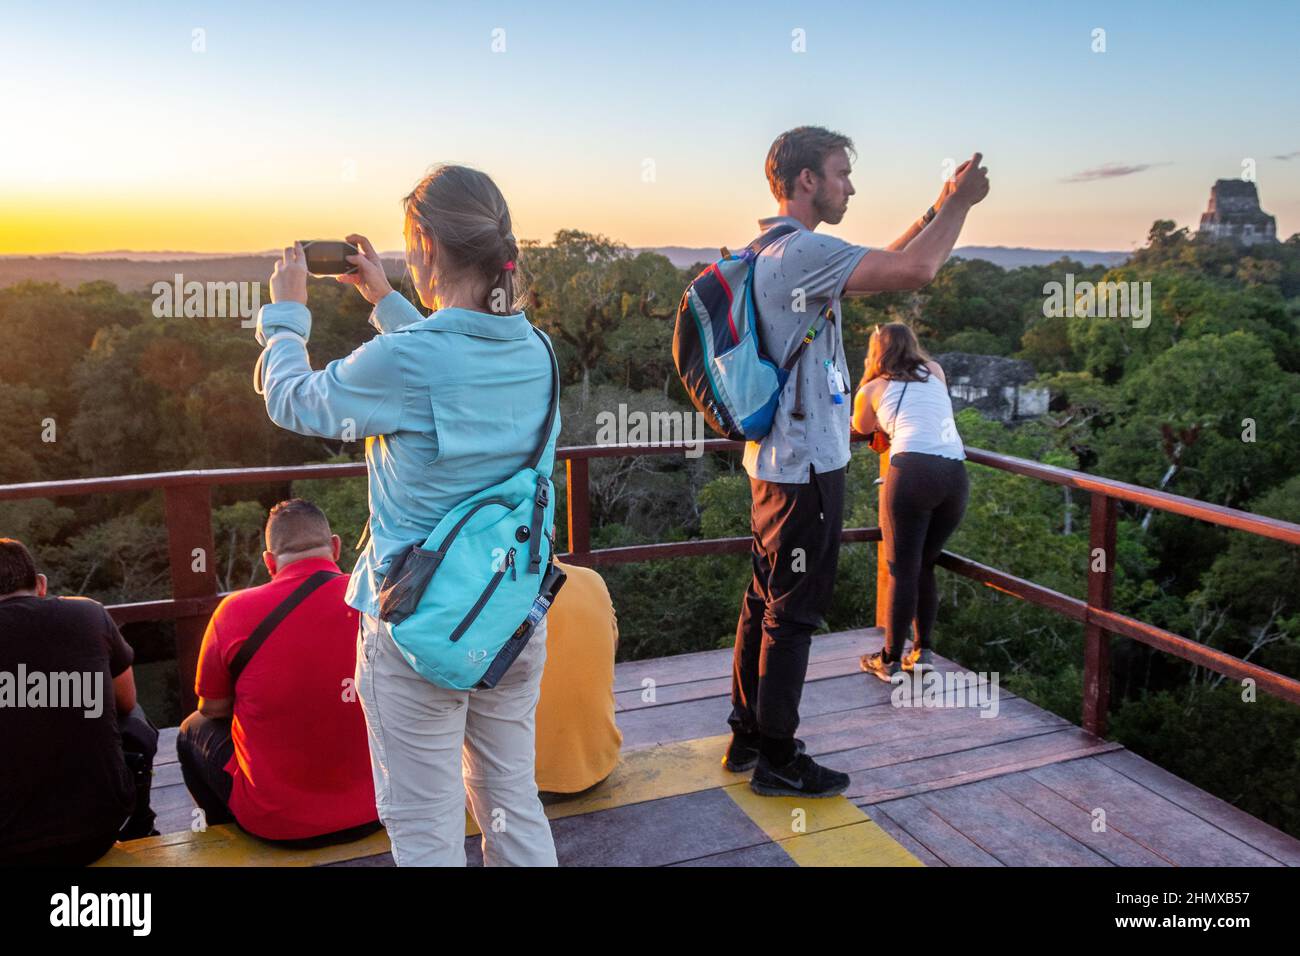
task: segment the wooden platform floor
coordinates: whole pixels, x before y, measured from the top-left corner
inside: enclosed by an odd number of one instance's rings
[[[1138,757],[1000,689],[997,716],[984,718],[979,707],[893,707],[890,686],[858,671],[858,655],[880,648],[880,631],[866,629],[815,637],[798,733],[818,759],[852,777],[846,797],[828,800],[758,798],[749,791],[746,775],[728,774],[718,765],[726,740],[731,654],[725,650],[620,664],[615,674],[618,721],[625,738],[623,761],[609,780],[590,795],[548,807],[561,865],[774,865],[1082,866],[1299,865],[1300,842]],[[142,865],[170,863],[392,865],[384,833],[326,855],[303,860],[269,848],[250,857],[245,846],[220,852],[223,828],[213,827],[203,853],[188,833],[193,805],[180,777],[173,728],[162,732],[153,793],[160,832],[185,834],[133,854],[118,849],[103,862]],[[477,835],[466,838],[470,863],[482,862]],[[950,660],[936,659],[940,675],[962,670]]]

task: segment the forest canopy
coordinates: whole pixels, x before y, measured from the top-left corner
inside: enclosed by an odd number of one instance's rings
[[[1067,261],[1008,270],[981,260],[951,259],[923,292],[846,300],[842,316],[850,368],[861,368],[870,329],[877,322],[908,321],[931,353],[966,352],[1026,359],[1052,397],[1046,415],[1010,426],[963,410],[957,422],[966,445],[1004,452],[1292,521],[1300,520],[1300,238],[1247,248],[1199,239],[1168,221],[1157,221],[1144,247],[1115,269]],[[30,282],[0,290],[0,441],[5,449],[0,484],[172,470],[359,460],[363,445],[293,435],[272,425],[250,382],[259,347],[237,318],[156,318],[148,296],[96,281],[73,288]],[[695,271],[599,235],[568,230],[520,254],[533,299],[529,317],[553,336],[563,372],[563,445],[594,442],[599,414],[625,406],[648,412],[689,412],[671,358],[672,322],[683,287]],[[1123,507],[1115,605],[1118,610],[1292,677],[1300,677],[1300,550],[1176,516]],[[1293,834],[1300,835],[1300,710],[1267,697],[1245,704],[1239,685],[1133,642],[1114,640],[1112,734],[1136,752]],[[0,534],[26,541],[56,593],[85,594],[109,604],[168,597],[166,533],[160,494],[141,494],[0,502]],[[591,468],[593,547],[748,534],[749,485],[735,455],[593,460]],[[944,573],[937,650],[972,670],[1000,670],[1005,688],[1078,722],[1082,677],[1081,628],[1058,616]],[[1086,497],[1024,478],[971,465],[971,506],[949,550],[1082,598],[1088,562]],[[619,614],[622,658],[642,658],[731,645],[748,558],[725,556],[624,565],[604,571]],[[223,591],[264,582],[261,533],[268,507],[291,493],[316,500],[344,540],[343,564],[349,568],[367,511],[364,479],[214,489],[217,574]],[[1044,315],[1045,286],[1068,273],[1080,281],[1150,282],[1153,320],[1141,329],[1122,319]],[[345,356],[372,335],[366,303],[348,287],[322,279],[310,285],[313,366]],[[846,546],[828,629],[861,627],[873,618],[875,547]],[[149,692],[162,715],[176,702],[166,625],[136,625],[126,632],[144,663],[158,663]],[[849,526],[876,525],[875,456],[858,446],[850,469]]]

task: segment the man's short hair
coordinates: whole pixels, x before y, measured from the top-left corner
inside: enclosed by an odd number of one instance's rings
[[[803,126],[785,132],[776,138],[768,152],[765,169],[771,190],[777,201],[792,198],[796,179],[806,167],[821,176],[827,155],[834,150],[842,148],[852,153],[854,149],[851,139],[844,135],[821,127]]]
[[[266,525],[266,550],[276,555],[296,553],[330,545],[332,532],[326,515],[313,503],[301,498],[293,498],[278,503],[270,511]]]
[[[35,590],[37,573],[34,561],[26,546],[20,541],[10,538],[0,538],[0,595],[6,595],[21,591]]]

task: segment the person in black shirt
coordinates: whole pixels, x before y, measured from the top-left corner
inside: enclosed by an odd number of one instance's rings
[[[90,599],[48,596],[46,576],[38,574],[28,549],[18,540],[0,537],[0,864],[86,865],[102,856],[118,840],[154,834],[149,796],[158,732],[137,702],[132,668],[133,652],[102,605]]]

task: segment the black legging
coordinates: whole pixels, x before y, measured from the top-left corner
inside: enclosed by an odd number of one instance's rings
[[[929,649],[938,607],[938,595],[934,567],[944,545],[961,522],[970,490],[964,461],[924,453],[904,452],[892,456],[884,487],[884,506],[880,518],[890,577],[888,612],[886,619],[886,652],[890,661],[901,660],[905,638],[915,625],[915,638],[922,648]]]

